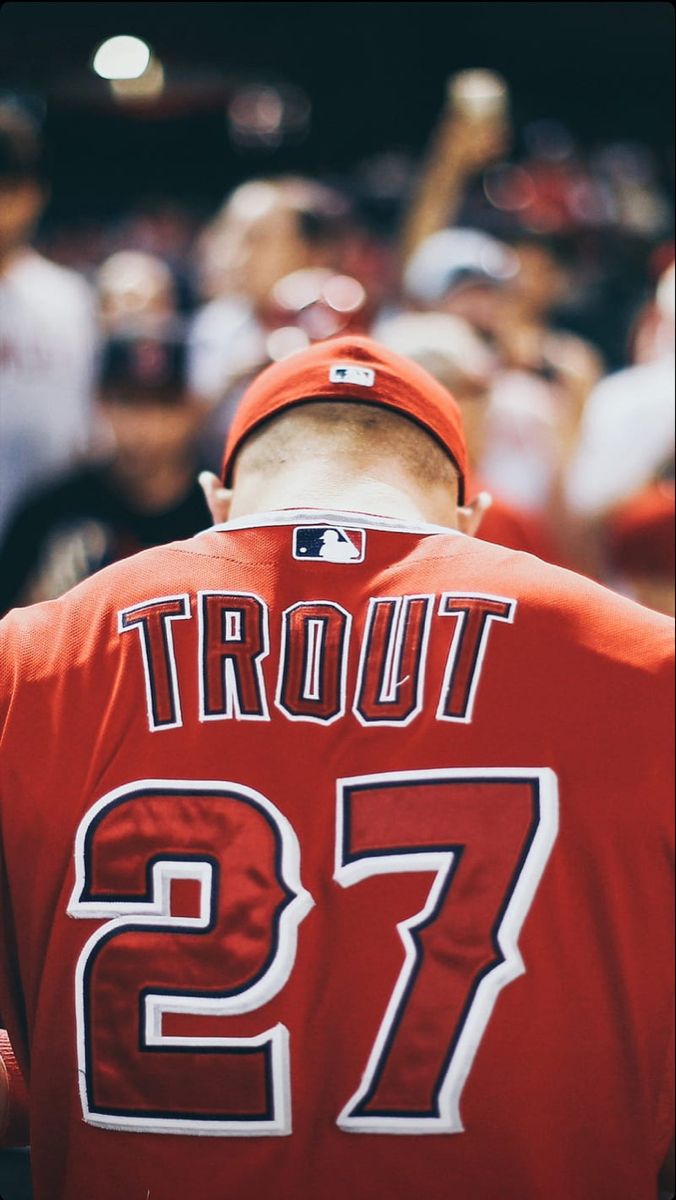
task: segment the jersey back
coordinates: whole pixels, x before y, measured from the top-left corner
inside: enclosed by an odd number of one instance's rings
[[[2,930],[0,1006],[30,1083],[35,1196],[73,1200],[179,1200],[191,1193],[203,1200],[381,1200],[600,1200],[653,1200],[657,1171],[669,1138],[671,768],[673,623],[540,560],[430,527],[410,528],[353,514],[286,512],[234,523],[115,565],[56,601],[13,613],[2,624]]]

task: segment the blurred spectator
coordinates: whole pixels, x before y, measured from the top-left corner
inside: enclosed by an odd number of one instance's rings
[[[555,315],[560,309],[571,286],[568,257],[561,244],[553,239],[531,234],[517,233],[509,242],[518,255],[519,269],[510,279],[507,286],[507,300],[498,332],[503,361],[506,365],[529,370],[557,384],[569,400],[575,425],[591,389],[599,381],[603,366],[600,354],[589,342],[555,325]]]
[[[461,318],[441,313],[408,313],[400,313],[379,326],[379,341],[397,352],[419,363],[450,391],[461,407],[471,471],[471,490],[477,491],[476,469],[483,453],[486,415],[490,402],[491,382],[497,368],[497,360],[469,324]]]
[[[643,297],[651,240],[668,236],[670,219],[651,152],[646,147],[613,145],[584,158],[566,128],[553,121],[534,121],[523,132],[525,155],[519,165],[499,160],[507,144],[506,90],[492,73],[475,72],[458,75],[452,85],[405,221],[403,237],[404,287],[417,303],[466,317],[501,359],[486,417],[481,475],[489,489],[556,527],[566,558],[582,570],[612,582],[604,552],[605,514],[627,495],[664,473],[673,461],[673,280],[663,279],[656,299],[635,315]],[[651,364],[600,382],[603,361],[595,346],[571,332],[588,329],[601,335],[613,361],[633,322],[634,363]],[[487,230],[504,231],[519,260],[516,270],[487,235]],[[458,82],[474,86],[473,111],[458,103]],[[444,228],[449,222],[470,220],[483,229]]]
[[[99,389],[100,410],[111,432],[112,448],[105,460],[83,465],[28,500],[16,513],[0,549],[0,610],[57,596],[99,568],[142,549],[192,535],[212,523],[196,478],[200,465],[195,447],[203,417],[203,409],[192,398],[186,386],[186,354],[184,342],[142,336],[110,339],[103,348]]]
[[[522,236],[566,239],[575,265],[574,279],[569,277],[565,306],[566,326],[600,347],[605,360],[615,367],[623,365],[627,333],[635,315],[636,304],[642,300],[643,266],[655,242],[670,236],[673,229],[672,207],[660,178],[660,164],[654,151],[642,144],[613,143],[583,152],[572,133],[558,120],[540,116],[512,132],[509,118],[510,98],[508,84],[492,71],[463,71],[448,81],[446,102],[439,117],[402,223],[402,265],[406,265],[422,242],[433,233],[453,225],[472,227],[506,238],[518,230]],[[511,141],[516,162],[505,157]]]
[[[591,394],[583,417],[579,443],[567,476],[567,496],[570,507],[579,516],[591,520],[600,518],[614,506],[664,473],[674,456],[674,269],[673,263],[664,273],[658,284],[655,300],[663,331],[652,340],[654,359],[633,365],[602,380]]]
[[[449,389],[461,408],[466,437],[471,478],[471,490],[475,493],[487,484],[480,474],[487,436],[487,420],[491,406],[491,386],[499,363],[469,324],[461,318],[444,313],[406,313],[381,324],[379,336],[386,345],[419,363]],[[542,520],[506,501],[489,487],[493,501],[484,513],[476,537],[533,554],[548,561],[562,564],[562,553],[554,537]]]
[[[631,497],[663,479],[673,478],[675,442],[674,325],[674,263],[662,275],[656,290],[652,338],[643,342],[644,354],[649,346],[654,357],[604,378],[591,393],[582,420],[579,440],[565,477],[565,498],[577,544],[577,556],[586,569],[611,580],[616,571],[608,561],[608,539],[613,540],[612,526],[613,516]],[[649,522],[644,531],[645,540],[649,540],[651,527]]]
[[[215,295],[195,316],[190,335],[190,386],[213,410],[204,431],[205,455],[212,455],[222,442],[241,394],[251,375],[273,360],[308,342],[335,334],[348,326],[367,327],[365,290],[356,280],[337,274],[353,240],[354,225],[351,204],[339,191],[306,179],[289,177],[276,180],[255,180],[238,187],[202,236],[198,248],[204,290]],[[329,296],[346,285],[334,281],[347,278],[349,290],[359,289],[359,300],[348,299],[348,312],[341,314]],[[215,456],[208,465],[218,468]]]
[[[198,228],[195,216],[189,209],[166,199],[147,200],[140,206],[128,213],[115,230],[113,249],[135,251],[149,256],[157,261],[162,261],[170,269],[176,310],[179,314],[186,315],[193,311],[198,302],[195,286],[195,273],[193,259],[193,247]]]
[[[192,329],[191,384],[196,393],[211,400],[219,399],[234,379],[266,362],[265,331],[270,321],[269,302],[274,285],[291,272],[313,267],[327,267],[338,271],[351,226],[351,209],[341,193],[306,179],[254,180],[237,188],[201,239],[202,278],[206,294],[213,297],[197,315]]]
[[[465,407],[476,482],[496,497],[482,527],[482,536],[576,566],[618,587],[638,590],[617,559],[614,521],[633,495],[673,473],[673,269],[653,285],[674,247],[657,155],[646,146],[615,144],[585,150],[559,121],[539,118],[512,132],[508,84],[492,71],[468,71],[449,79],[445,106],[416,177],[414,160],[388,148],[328,183],[297,177],[251,179],[235,189],[195,243],[195,213],[160,195],[108,220],[91,217],[43,232],[48,253],[80,268],[97,284],[103,335],[178,341],[198,283],[205,303],[189,330],[188,382],[203,406],[190,442],[206,466],[217,467],[218,449],[245,384],[265,363],[348,328],[366,330],[436,370]],[[90,436],[84,385],[84,416],[72,417],[74,388],[56,368],[92,337],[91,315],[81,318],[82,282],[27,249],[28,236],[44,201],[36,136],[21,117],[23,149],[4,156],[16,166],[0,175],[1,197],[20,197],[26,230],[4,250],[14,199],[0,214],[0,253],[2,504],[13,480],[31,490],[30,456],[63,459]],[[14,343],[7,339],[23,306],[6,298],[11,278],[29,279],[29,261],[52,271],[52,283],[39,287]],[[88,564],[109,560],[96,523],[74,543]],[[70,283],[71,302],[58,300],[41,323],[57,277]],[[613,368],[634,364],[602,381],[597,341]],[[30,407],[19,392],[19,375],[44,403]],[[137,405],[126,405],[118,435],[123,444]],[[645,551],[649,554],[653,526],[647,522]],[[43,340],[29,354],[29,333]],[[112,430],[114,405],[108,406],[107,430]]]
[[[665,480],[650,485],[615,508],[608,518],[607,535],[607,582],[618,590],[645,605],[673,617],[676,613],[675,594],[675,501],[674,482]]]
[[[265,326],[261,325],[259,359],[249,364],[242,362],[240,372],[230,375],[220,400],[208,417],[204,427],[201,442],[206,463],[214,472],[219,470],[222,445],[244,389],[260,368],[273,361],[278,361],[314,342],[348,332],[363,333],[369,329],[373,313],[366,290],[354,276],[337,273],[329,268],[311,267],[292,272],[276,282],[262,307],[265,314]]]
[[[511,315],[512,291],[520,272],[520,259],[509,247],[479,230],[463,229],[439,230],[420,244],[403,272],[406,295],[419,304],[466,320],[498,359],[499,368],[492,377],[492,402],[487,416],[483,452],[478,466],[487,486],[516,506],[536,514],[545,514],[555,496],[564,451],[569,439],[568,427],[577,412],[560,391],[537,353],[524,365],[516,365],[503,343],[506,329],[515,341],[515,318]]]
[[[663,250],[667,252],[667,260],[657,274],[657,285],[654,294],[639,312],[630,335],[630,360],[635,364],[655,361],[673,354],[675,341],[674,304],[674,250],[673,242],[670,246],[659,247],[654,256],[658,263],[663,256]]]
[[[31,487],[54,473],[88,445],[91,425],[90,396],[95,330],[92,301],[87,286],[78,275],[52,263],[32,249],[29,243],[47,199],[39,134],[28,116],[7,102],[0,107],[0,534],[16,505]]]
[[[471,180],[497,159],[506,149],[511,136],[508,112],[508,93],[503,79],[491,71],[464,71],[449,80],[445,104],[435,129],[403,222],[401,240],[402,266],[406,265],[419,246],[431,235],[457,221],[461,214],[462,204]]]
[[[510,302],[507,285],[520,271],[519,257],[506,245],[479,230],[462,228],[440,230],[428,236],[418,247],[407,263],[403,279],[404,295],[420,307],[445,312],[464,318],[489,342],[496,343],[499,331],[507,319],[507,308]]]
[[[101,265],[96,276],[96,281],[99,303],[99,319],[104,331],[108,335],[143,331],[148,334],[164,332],[177,323],[177,300],[172,273],[168,265],[156,255],[134,250],[120,250],[109,256]]]

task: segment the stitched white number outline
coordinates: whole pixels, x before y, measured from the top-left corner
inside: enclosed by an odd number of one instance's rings
[[[252,1011],[266,1003],[285,985],[295,960],[298,927],[314,903],[300,882],[298,840],[288,820],[271,802],[255,790],[225,781],[151,780],[136,781],[108,793],[88,811],[78,829],[75,848],[76,881],[67,913],[74,918],[111,918],[89,938],[80,955],[76,970],[76,1014],[80,1092],[83,1115],[86,1123],[119,1130],[223,1136],[291,1133],[288,1030],[280,1023],[252,1038],[165,1036],[162,1032],[162,1016],[167,1013],[225,1016]],[[169,1112],[149,1115],[94,1104],[91,1060],[90,977],[97,958],[108,942],[134,930],[204,934],[216,924],[214,864],[204,855],[157,855],[145,865],[149,876],[149,899],[92,895],[92,843],[107,816],[123,803],[140,803],[153,796],[185,798],[205,797],[248,806],[267,824],[278,843],[276,868],[282,902],[277,906],[272,941],[274,952],[252,983],[224,996],[146,992],[143,997],[140,1036],[141,1047],[150,1052],[163,1049],[231,1054],[260,1050],[266,1055],[270,1114],[260,1117],[209,1117]],[[199,916],[193,917],[171,915],[171,882],[180,879],[197,880],[200,889]]]
[[[423,909],[396,926],[406,954],[360,1084],[337,1118],[345,1131],[410,1134],[453,1133],[464,1131],[459,1108],[461,1094],[500,990],[526,970],[518,948],[519,933],[536,892],[558,830],[557,778],[550,769],[456,769],[386,773],[340,780],[338,788],[335,880],[347,888],[373,875],[428,870],[435,875]],[[476,926],[488,945],[484,963],[469,969],[447,968],[446,977],[460,976],[461,990],[447,986],[448,1002],[439,1006],[440,990],[424,1017],[429,1025],[434,1008],[448,1011],[448,1028],[431,1060],[427,1079],[417,1080],[414,1105],[400,1051],[415,1018],[425,977],[429,980],[434,955],[425,956],[424,937],[431,939],[447,918],[452,919],[464,855],[473,868],[482,857],[491,869],[495,866],[496,840],[509,832],[513,843],[492,896],[482,899],[476,888],[464,885],[463,912],[476,894],[476,911],[482,918]],[[352,829],[353,807],[360,798],[365,801],[360,819],[363,848],[357,847]],[[387,829],[391,845],[383,846],[381,802],[387,803]],[[519,813],[510,789],[522,787]],[[419,1056],[424,1037],[419,1024],[415,1041]],[[383,1090],[391,1096],[388,1105],[377,1101]],[[483,844],[476,832],[477,823],[484,826]],[[502,803],[502,822],[496,820],[499,799]],[[430,798],[429,813],[424,813],[426,792]],[[370,825],[376,831],[369,845]]]
[[[315,901],[300,883],[298,839],[286,818],[269,800],[249,788],[227,782],[145,780],[115,790],[98,801],[81,822],[76,841],[76,882],[68,912],[76,918],[111,918],[89,938],[80,955],[76,973],[76,1008],[81,1102],[86,1122],[117,1129],[238,1136],[291,1133],[288,1032],[281,1024],[252,1038],[169,1037],[162,1034],[162,1014],[173,1012],[230,1015],[256,1009],[280,992],[294,967],[298,927]],[[557,778],[549,768],[459,768],[454,769],[384,773],[341,780],[337,783],[335,880],[341,887],[350,887],[375,874],[430,870],[435,876],[423,909],[397,926],[406,955],[359,1085],[338,1116],[338,1125],[348,1133],[454,1133],[463,1131],[459,1105],[464,1086],[500,990],[525,970],[517,940],[558,832]],[[264,972],[230,999],[145,994],[141,1049],[214,1050],[268,1047],[272,1114],[262,1119],[196,1118],[183,1112],[177,1117],[93,1110],[91,1102],[87,1040],[89,998],[86,985],[91,964],[103,942],[137,928],[164,930],[204,932],[213,920],[213,867],[206,858],[157,858],[147,867],[152,880],[151,899],[90,898],[87,841],[105,809],[153,790],[223,796],[255,805],[280,838],[279,877],[288,900],[279,910],[277,947]],[[423,940],[450,916],[465,850],[476,862],[476,821],[490,822],[495,842],[496,800],[503,808],[503,826],[514,831],[507,872],[492,898],[483,900],[486,941],[490,951],[484,965],[460,978],[462,1004],[458,1006],[431,1063],[424,1102],[411,1103],[410,1082],[396,1062],[420,1002],[421,980],[432,975]],[[171,880],[193,878],[200,884],[200,916],[173,917],[170,908]],[[390,844],[382,845],[382,834],[369,841],[369,828],[380,804],[388,805]],[[429,838],[421,839],[417,823],[426,804]],[[353,815],[360,808],[360,832],[354,833]],[[491,865],[491,849],[477,847]],[[518,787],[520,812],[514,816]],[[469,838],[461,827],[470,821]]]

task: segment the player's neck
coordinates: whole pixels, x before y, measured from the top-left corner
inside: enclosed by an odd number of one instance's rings
[[[238,481],[233,496],[229,517],[234,518],[261,512],[292,508],[315,508],[329,510],[361,512],[399,519],[405,522],[442,524],[451,528],[457,528],[456,507],[452,495],[440,487],[421,486],[407,476],[387,479],[387,472],[375,468],[362,470],[354,474],[328,468],[326,463],[304,463],[301,469],[294,467],[267,477],[253,476]]]

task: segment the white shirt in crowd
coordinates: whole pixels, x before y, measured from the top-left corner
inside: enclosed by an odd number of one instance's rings
[[[674,454],[674,419],[675,407],[674,356],[669,354],[656,361],[624,369],[602,380],[592,391],[585,407],[577,450],[569,468],[566,483],[567,501],[573,511],[586,516],[600,515],[650,482]]]
[[[64,467],[89,443],[91,432],[91,388],[96,339],[95,315],[91,291],[82,277],[45,259],[33,250],[25,250],[0,276],[0,535],[14,509],[30,490]]]
[[[526,511],[539,513],[545,510],[550,501],[559,468],[563,413],[551,386],[535,375],[523,370],[510,369],[498,372],[492,386],[490,404],[487,412],[484,439],[486,444],[477,470],[484,484],[502,498]]]
[[[265,335],[261,326],[247,302],[234,295],[214,299],[202,307],[194,318],[189,338],[190,345],[189,368],[191,390],[207,401],[217,402],[221,400],[235,379],[253,370],[267,361]]]

